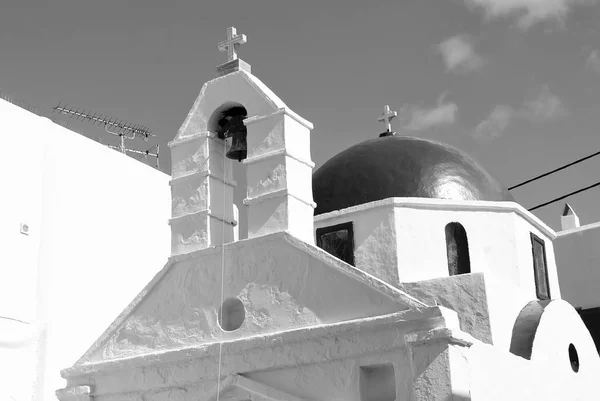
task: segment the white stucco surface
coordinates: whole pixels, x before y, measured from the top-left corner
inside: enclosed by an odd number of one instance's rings
[[[397,234],[394,205],[381,205],[377,202],[356,207],[315,217],[315,234],[317,229],[349,222],[353,222],[354,254],[355,264],[358,268],[394,285],[400,282],[398,275],[399,258],[397,244]]]
[[[233,243],[225,246],[203,250],[186,256],[174,257],[120,317],[81,360],[96,362],[193,345],[210,343],[220,340],[237,339],[263,334],[381,315],[424,305],[401,291],[338,260],[315,246],[304,244],[285,232]],[[232,297],[240,298],[245,310],[245,320],[238,330],[223,333],[218,324],[217,313],[222,301]],[[221,298],[221,274],[224,274],[223,293]]]
[[[171,253],[175,255],[194,251],[223,243],[228,243],[234,240],[234,230],[237,223],[234,217],[233,192],[236,184],[233,178],[232,161],[224,156],[225,152],[225,143],[219,139],[213,134],[205,132],[174,148],[173,153],[173,178],[170,182],[172,202],[172,217],[170,223],[172,233],[171,246]]]
[[[315,217],[315,227],[319,228],[352,221],[354,225],[356,266],[378,276],[406,283],[448,276],[445,233],[444,228],[448,223],[457,222],[462,224],[467,234],[472,272],[491,272],[518,285],[529,285],[533,278],[533,269],[519,269],[532,261],[532,256],[523,250],[530,246],[529,233],[532,232],[546,240],[549,271],[554,269],[555,263],[552,255],[552,243],[555,233],[543,223],[516,203],[506,202],[458,201],[438,199],[404,198],[390,198],[320,215]],[[559,291],[555,274],[549,278],[553,292]],[[391,271],[390,264],[397,264],[397,273]]]
[[[472,273],[415,282],[397,284],[397,287],[423,302],[429,305],[440,305],[457,312],[460,329],[481,341],[489,344],[493,343],[485,275],[481,273]]]
[[[218,386],[220,399],[241,400],[245,399],[298,401],[303,400],[344,400],[361,401],[372,399],[363,397],[364,369],[379,369],[386,366],[393,376],[378,377],[378,385],[382,393],[395,395],[395,399],[422,401],[451,399],[484,401],[507,400],[595,400],[597,395],[594,390],[600,369],[600,360],[589,335],[572,307],[562,301],[550,304],[542,314],[533,343],[533,353],[530,360],[512,354],[500,348],[481,343],[457,330],[457,318],[451,311],[438,307],[406,311],[370,318],[226,341],[220,346],[216,343],[111,361],[88,362],[63,371],[71,387],[58,393],[61,400],[73,399],[67,395],[78,392],[92,395],[94,400],[215,400]],[[578,373],[572,370],[567,351],[569,344],[576,344],[581,356]],[[218,378],[219,365],[222,376]]]
[[[576,307],[586,308],[600,307],[600,298],[598,289],[600,285],[600,251],[600,224],[595,223],[559,232],[554,244],[561,290],[563,298]]]
[[[435,329],[456,325],[456,318],[453,312],[434,307],[388,314],[377,317],[331,324],[324,324],[305,329],[297,329],[227,341],[220,347],[217,343],[182,348],[158,354],[92,363],[87,362],[63,372],[73,390],[80,386],[89,386],[95,400],[117,400],[123,397],[134,400],[159,400],[169,396],[171,400],[214,399],[219,362],[222,376],[221,399],[244,399],[239,392],[249,387],[255,390],[254,399],[269,399],[269,393],[280,395],[274,399],[295,401],[301,399],[328,400],[336,399],[361,400],[358,379],[361,367],[378,366],[386,362],[394,366],[395,375],[393,379],[398,399],[403,399],[412,392],[413,360],[422,365],[428,365],[426,355],[413,356],[406,345],[407,341],[418,341],[448,333],[444,332],[436,333]],[[247,380],[232,380],[229,376],[240,374]],[[420,334],[433,330],[433,334]],[[223,358],[218,357],[220,351]]]
[[[247,157],[244,161],[247,180],[246,198],[243,203],[247,209],[249,238],[286,231],[310,244],[313,240],[313,225],[312,170],[314,166],[310,157],[310,132],[312,124],[291,111],[270,89],[250,73],[241,70],[213,79],[205,84],[175,138],[170,144],[172,150],[173,178],[171,182],[174,206],[172,225],[172,254],[182,254],[233,241],[234,229],[232,223],[233,209],[232,162],[224,156],[225,143],[216,137],[217,121],[220,112],[234,106],[245,106],[248,117],[243,121],[247,128]],[[224,144],[219,150],[217,143]]]
[[[318,228],[352,221],[354,229],[355,263],[357,267],[393,285],[423,282],[449,276],[446,249],[445,227],[448,223],[457,222],[463,226],[467,234],[471,272],[485,274],[485,290],[469,281],[468,290],[473,301],[483,303],[490,322],[486,326],[491,332],[494,344],[508,348],[513,323],[523,305],[536,297],[533,262],[530,234],[535,234],[545,242],[548,279],[552,298],[561,298],[552,241],[556,234],[547,226],[516,203],[504,202],[456,201],[439,199],[389,198],[317,216],[314,224]],[[447,281],[437,281],[438,292],[429,290],[421,295],[426,299],[430,299],[432,294],[463,293],[464,283],[455,280]],[[475,336],[483,341],[488,340],[487,334],[481,332]],[[447,307],[458,306],[459,302],[442,302]],[[420,285],[410,287],[419,293]]]
[[[168,176],[146,165],[4,101],[0,101],[0,135],[7,150],[0,160],[3,188],[8,191],[0,197],[0,235],[3,250],[2,279],[0,283],[0,353],[0,369],[1,373],[0,398],[12,396],[16,400],[49,400],[55,398],[54,391],[65,384],[59,373],[60,369],[73,363],[159,270],[169,255],[169,203]],[[19,233],[22,222],[29,226],[29,236]],[[28,344],[22,344],[30,335],[34,336]],[[17,319],[25,323],[10,321],[4,318]]]
[[[470,385],[471,400],[499,401],[508,399],[528,401],[533,399],[548,400],[594,400],[598,399],[597,382],[600,372],[600,359],[590,335],[574,308],[564,301],[558,300],[550,303],[543,312],[533,340],[531,361],[504,352],[501,348],[478,344],[473,345],[470,349],[460,352],[460,357],[467,359]],[[571,343],[577,348],[580,365],[577,373],[571,367],[568,349]]]

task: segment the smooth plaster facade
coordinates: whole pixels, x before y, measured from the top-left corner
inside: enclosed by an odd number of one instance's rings
[[[74,365],[62,371],[68,386],[56,392],[60,401],[175,400],[334,400],[371,401],[406,400],[596,400],[595,388],[600,369],[600,360],[589,333],[572,306],[560,299],[553,249],[554,232],[517,204],[392,198],[312,218],[310,123],[297,116],[258,79],[240,67],[206,84],[171,145],[173,154],[171,241],[172,255],[166,265]],[[249,238],[236,241],[230,161],[224,158],[226,147],[215,135],[214,113],[239,104],[248,110],[248,159],[243,162],[248,176],[247,198]],[[350,221],[355,225],[355,267],[315,246],[315,229]],[[443,227],[450,222],[460,222],[467,231],[472,273],[449,276]],[[534,279],[531,232],[544,240],[551,300],[537,301]]]
[[[580,227],[576,227],[558,232],[555,244],[557,261],[559,266],[558,271],[562,290],[563,298],[576,307],[586,309],[600,307],[600,298],[597,293],[600,281],[600,246],[600,223],[592,223]]]
[[[2,241],[2,278],[0,285],[0,400],[53,400],[56,387],[63,387],[65,382],[59,371],[81,355],[80,349],[92,343],[128,303],[159,270],[169,254],[169,229],[168,224],[170,200],[167,175],[126,156],[5,101],[0,101],[0,135],[6,150],[0,159],[3,187],[11,191],[0,198],[0,237]],[[28,235],[20,233],[21,224],[28,225]]]

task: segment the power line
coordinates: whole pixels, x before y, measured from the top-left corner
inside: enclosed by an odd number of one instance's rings
[[[567,194],[544,203],[538,205],[532,208],[528,209],[529,211],[533,211],[537,209],[548,205],[566,198],[580,193],[593,188],[596,187],[600,186],[600,182],[595,183],[589,186],[578,190]]]
[[[553,170],[537,176],[532,178],[513,186],[508,188],[508,190],[512,190],[547,176],[562,170],[597,156],[600,155],[600,151],[597,152],[590,155],[576,160]]]

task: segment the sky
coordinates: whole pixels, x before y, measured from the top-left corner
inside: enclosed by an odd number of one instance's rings
[[[397,133],[441,141],[466,151],[508,187],[600,149],[600,4],[595,0],[414,0],[392,1],[316,0],[193,1],[119,0],[87,1],[57,0],[49,1],[3,0],[0,9],[0,89],[5,93],[34,105],[48,116],[58,102],[106,114],[150,127],[158,138],[152,142],[128,145],[141,150],[160,142],[162,171],[171,172],[167,142],[173,139],[205,82],[213,78],[216,66],[227,61],[227,54],[218,52],[217,44],[226,38],[227,27],[234,26],[249,39],[239,48],[239,57],[252,65],[252,73],[272,89],[292,110],[313,123],[311,153],[317,168],[337,153],[353,145],[378,136],[385,128],[377,120],[386,104],[399,113],[392,126]],[[599,181],[600,156],[562,172],[513,191],[516,201],[528,208]],[[584,224],[600,220],[600,189],[596,188],[568,199]],[[558,230],[563,201],[534,211],[537,216]],[[115,142],[99,128],[81,123],[79,129],[110,144]]]

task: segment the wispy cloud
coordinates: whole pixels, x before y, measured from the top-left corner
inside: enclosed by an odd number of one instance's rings
[[[588,57],[586,62],[586,66],[596,72],[600,73],[600,52],[597,50],[593,50]]]
[[[477,8],[483,10],[486,18],[489,19],[508,16],[516,16],[520,28],[527,29],[538,22],[546,20],[554,20],[562,23],[572,7],[579,4],[593,4],[598,2],[598,0],[465,0],[466,4],[472,8]]]
[[[476,70],[482,67],[485,63],[482,57],[476,54],[472,42],[468,36],[464,35],[458,35],[447,39],[438,45],[438,50],[443,56],[447,71],[462,73]]]
[[[446,93],[444,93],[438,98],[436,106],[429,108],[425,108],[420,106],[412,105],[403,106],[398,115],[404,120],[408,122],[402,127],[407,130],[414,130],[412,131],[424,130],[435,126],[450,125],[456,121],[458,112],[458,106],[452,102],[446,102],[445,99]]]
[[[491,112],[488,117],[477,125],[472,135],[478,140],[483,141],[491,140],[501,136],[515,117],[516,114],[514,109],[509,106],[503,105],[497,105]]]
[[[504,133],[511,123],[519,119],[524,119],[536,123],[551,121],[564,117],[568,114],[568,110],[557,96],[551,93],[548,87],[544,86],[539,91],[536,96],[525,101],[518,110],[506,105],[499,105],[495,106],[486,119],[479,123],[472,132],[472,136],[476,139],[482,141],[488,141],[499,137]]]
[[[547,86],[544,86],[535,98],[525,102],[521,111],[524,117],[534,122],[542,122],[556,119],[562,117],[567,114],[567,110],[559,98],[550,92]]]

